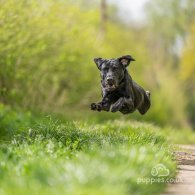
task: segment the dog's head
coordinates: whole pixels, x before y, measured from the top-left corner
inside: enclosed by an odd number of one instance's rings
[[[123,80],[126,68],[129,64],[131,61],[135,61],[130,55],[126,55],[115,59],[109,59],[95,58],[94,61],[96,64],[101,73],[102,80],[102,84],[104,88],[108,91],[113,91],[117,89],[121,81]]]

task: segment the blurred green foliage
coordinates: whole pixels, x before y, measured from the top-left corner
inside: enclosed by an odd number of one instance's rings
[[[35,123],[35,119],[30,112],[26,112],[25,114],[20,113],[22,112],[17,112],[9,108],[11,107],[0,104],[0,137],[4,139],[9,139],[19,130],[17,129],[22,129],[21,126],[25,129],[26,128],[34,123]]]
[[[188,95],[181,88],[185,87],[182,80],[178,75],[178,71],[174,64],[180,60],[175,54],[172,47],[175,43],[178,36],[182,36],[187,32],[186,28],[187,22],[191,22],[192,16],[189,14],[187,18],[182,18],[186,15],[181,11],[182,19],[178,19],[177,13],[183,9],[178,2],[173,0],[165,4],[164,1],[151,1],[148,5],[149,21],[148,25],[140,27],[124,25],[117,20],[113,9],[110,10],[110,20],[107,21],[106,32],[102,33],[100,29],[100,21],[98,1],[93,0],[94,4],[86,0],[79,0],[75,2],[70,0],[64,1],[58,0],[54,1],[50,0],[0,0],[0,8],[0,101],[6,104],[39,111],[60,113],[72,117],[79,114],[81,118],[90,115],[89,104],[100,99],[100,80],[98,70],[93,62],[93,58],[98,56],[111,58],[120,56],[126,54],[130,54],[137,60],[128,68],[132,76],[136,81],[146,89],[150,89],[152,96],[152,106],[150,110],[146,115],[141,117],[135,114],[130,117],[151,121],[163,125],[167,124],[188,126],[189,124],[186,113],[186,107],[188,100]],[[93,117],[111,116],[108,114],[92,113]],[[192,4],[186,4],[184,11],[189,8],[193,9]],[[168,19],[164,20],[167,12],[169,12]],[[158,11],[160,8],[162,12]]]
[[[185,85],[185,90],[188,95],[188,99],[189,99],[187,107],[188,109],[188,115],[190,120],[194,127],[195,125],[195,75],[195,51],[195,24],[193,24],[190,29],[189,35],[187,41],[187,43],[183,50],[182,61],[181,59],[180,66],[180,77],[183,81]]]

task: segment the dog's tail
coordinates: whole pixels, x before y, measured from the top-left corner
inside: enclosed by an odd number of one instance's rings
[[[142,106],[138,109],[139,111],[142,115],[146,113],[150,107],[151,105],[150,95],[151,95],[149,91],[145,91],[144,94],[144,100]]]

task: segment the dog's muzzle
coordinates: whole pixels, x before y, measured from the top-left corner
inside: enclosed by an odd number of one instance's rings
[[[106,81],[106,88],[108,91],[112,91],[116,89],[117,86],[116,85],[114,82],[115,81],[111,78],[107,78]]]

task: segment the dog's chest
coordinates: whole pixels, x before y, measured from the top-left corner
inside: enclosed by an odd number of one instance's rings
[[[113,103],[117,101],[120,97],[124,97],[124,92],[121,90],[116,90],[118,91],[114,91],[108,94],[107,96],[111,103]]]

